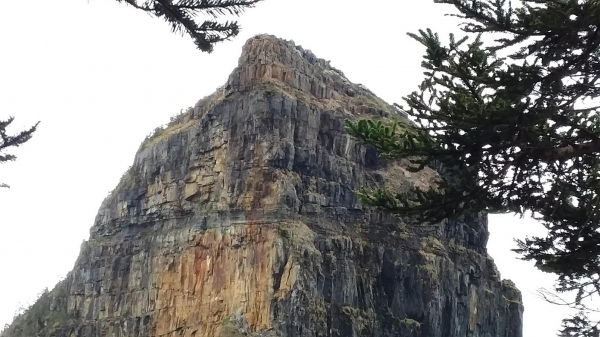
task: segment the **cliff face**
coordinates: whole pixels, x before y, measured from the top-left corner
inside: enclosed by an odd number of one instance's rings
[[[223,88],[203,99],[170,126],[146,140],[136,155],[133,165],[103,204],[72,272],[2,333],[2,337],[58,336],[63,337],[138,336],[234,337],[238,336],[325,337],[407,336],[448,337],[521,337],[522,309],[520,294],[510,281],[502,281],[485,247],[488,236],[486,217],[469,217],[433,226],[407,226],[399,219],[362,207],[353,191],[382,181],[398,189],[414,184],[430,184],[435,172],[408,173],[401,164],[380,162],[374,151],[358,144],[344,132],[344,119],[365,117],[400,118],[391,107],[362,86],[350,83],[343,74],[301,47],[271,36],[257,36],[247,41],[238,65]]]

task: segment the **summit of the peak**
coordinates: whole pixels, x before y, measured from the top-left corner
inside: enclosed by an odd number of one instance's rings
[[[244,45],[239,59],[238,66],[229,77],[224,89],[227,93],[245,91],[268,83],[295,96],[300,95],[306,95],[329,107],[352,107],[351,111],[346,111],[352,114],[372,114],[384,116],[389,116],[397,112],[394,108],[376,96],[372,92],[362,85],[353,83],[345,76],[343,72],[331,66],[330,61],[319,58],[310,50],[304,48],[293,41],[282,39],[272,35],[262,34],[249,38]]]

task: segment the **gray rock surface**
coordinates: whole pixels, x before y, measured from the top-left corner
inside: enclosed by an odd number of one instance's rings
[[[58,337],[145,336],[234,337],[238,336],[325,337],[413,337],[521,337],[523,307],[520,294],[511,281],[502,281],[491,257],[486,253],[487,217],[470,216],[436,225],[409,226],[390,215],[367,209],[359,203],[355,190],[382,182],[399,189],[416,184],[429,185],[437,174],[430,169],[418,174],[407,172],[401,163],[381,162],[374,150],[358,144],[344,132],[344,121],[349,118],[402,118],[395,110],[363,86],[351,83],[342,72],[293,43],[262,34],[247,41],[238,65],[222,88],[205,98],[163,130],[145,140],[136,155],[134,163],[102,205],[73,270],[52,291],[44,295],[0,335],[4,337],[54,336]]]

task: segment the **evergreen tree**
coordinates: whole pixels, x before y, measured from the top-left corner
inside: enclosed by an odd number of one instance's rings
[[[440,175],[436,187],[424,191],[417,187],[398,194],[383,188],[360,192],[361,199],[367,204],[398,213],[415,221],[435,223],[473,212],[532,214],[548,229],[547,237],[531,237],[517,243],[523,259],[535,261],[538,269],[558,274],[557,292],[576,291],[577,297],[570,305],[581,310],[581,314],[563,321],[563,336],[598,336],[598,322],[590,321],[584,299],[600,292],[600,107],[597,98],[600,93],[600,0],[522,0],[517,7],[504,0],[438,0],[437,2],[453,5],[458,11],[465,37],[458,39],[451,35],[448,43],[442,43],[437,34],[428,29],[408,34],[427,49],[422,63],[425,78],[417,90],[404,98],[405,106],[396,105],[397,109],[407,114],[413,122],[376,122],[368,120],[347,123],[347,130],[361,141],[377,148],[382,156],[392,159],[408,158],[411,170],[420,171],[427,165],[438,168]]]
[[[207,52],[212,52],[214,44],[236,36],[239,32],[240,28],[237,22],[225,22],[221,23],[214,20],[223,15],[240,15],[245,9],[253,7],[257,3],[263,0],[116,0],[119,2],[125,2],[134,7],[157,17],[162,18],[171,26],[172,31],[190,35],[199,50]],[[213,20],[206,20],[200,23],[195,18],[201,14],[212,18]]]
[[[7,127],[14,121],[14,117],[10,117],[6,120],[0,120],[0,164],[9,161],[14,161],[17,157],[6,152],[8,149],[20,146],[27,141],[32,137],[33,132],[35,132],[39,123],[26,130],[20,132],[12,136],[7,134]],[[0,187],[10,187],[3,183],[0,183]]]

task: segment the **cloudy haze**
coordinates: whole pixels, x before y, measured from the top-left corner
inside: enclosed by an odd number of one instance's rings
[[[267,0],[241,17],[242,33],[235,40],[217,45],[212,55],[199,52],[189,38],[172,34],[167,24],[113,0],[36,0],[20,1],[0,0],[4,14],[0,22],[0,119],[15,115],[13,132],[42,121],[33,139],[16,151],[18,161],[0,166],[0,183],[9,183],[12,189],[0,189],[0,327],[9,322],[20,306],[30,304],[45,287],[50,288],[73,267],[81,242],[86,239],[100,203],[132,162],[137,147],[149,132],[224,83],[237,62],[243,43],[254,34],[267,33],[295,41],[344,72],[351,81],[363,84],[388,102],[400,102],[402,96],[415,89],[422,78],[419,66],[423,50],[404,33],[428,27],[443,34],[456,30],[456,22],[442,15],[451,7],[433,4],[433,0],[410,1],[406,0]],[[512,238],[539,232],[541,225],[508,216],[491,216],[489,249],[503,277],[512,279],[523,292],[525,309],[525,337],[553,336],[565,312],[536,298],[535,291],[540,286],[551,287],[553,277],[534,270],[531,264],[516,260]]]

